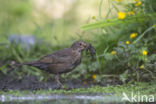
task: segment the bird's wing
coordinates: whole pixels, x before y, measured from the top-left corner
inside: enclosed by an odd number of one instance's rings
[[[61,65],[59,64],[64,65],[71,63],[72,63],[72,61],[73,57],[72,57],[70,49],[64,49],[62,50],[61,50],[51,54],[49,54],[43,57],[37,61],[32,62],[28,63],[25,63],[25,65],[28,65],[36,67],[40,69],[47,70],[48,67],[50,66],[57,65]]]
[[[39,63],[52,64],[56,64],[63,63],[72,62],[72,57],[70,49],[64,49],[59,51],[58,51],[52,54],[47,55],[43,57],[38,61]]]

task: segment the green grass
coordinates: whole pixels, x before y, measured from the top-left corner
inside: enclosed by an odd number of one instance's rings
[[[129,95],[133,92],[135,94],[141,93],[139,94],[144,95],[154,95],[156,98],[156,92],[155,94],[156,88],[156,82],[148,82],[150,83],[144,82],[139,82],[135,84],[130,84],[118,85],[105,87],[99,86],[93,86],[90,88],[80,88],[68,90],[62,89],[51,90],[53,89],[45,90],[41,90],[31,91],[25,90],[21,91],[17,90],[1,91],[0,90],[0,95],[11,95],[16,96],[31,95],[38,94],[36,95],[40,94],[42,95],[57,94],[91,94],[89,93],[96,94],[103,94],[108,93],[113,94],[117,96],[121,96],[124,91],[127,95],[131,96]]]

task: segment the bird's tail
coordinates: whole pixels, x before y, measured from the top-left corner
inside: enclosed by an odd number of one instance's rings
[[[34,64],[36,62],[25,62],[27,63],[23,63],[19,64],[21,63],[16,63],[14,66],[20,67],[24,65],[29,65],[30,66]]]

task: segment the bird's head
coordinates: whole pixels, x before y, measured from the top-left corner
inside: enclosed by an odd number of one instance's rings
[[[82,51],[86,49],[88,45],[86,45],[88,44],[82,41],[77,41],[73,43],[71,47],[72,48],[75,50]]]

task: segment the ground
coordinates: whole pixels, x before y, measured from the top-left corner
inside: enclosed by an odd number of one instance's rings
[[[4,91],[13,90],[35,90],[46,89],[44,90],[51,89],[59,89],[59,87],[58,87],[56,82],[54,78],[54,76],[46,81],[40,81],[39,77],[31,76],[21,76],[23,77],[19,79],[13,75],[6,74],[8,75],[1,75],[0,80],[1,78],[0,83],[1,83],[0,90],[6,90]],[[75,79],[73,78],[67,79],[63,79],[61,76],[60,80],[67,89],[80,88],[91,88],[89,87],[97,85],[102,86],[114,85],[118,85],[122,83],[121,82],[117,80],[113,79],[105,80],[101,81],[101,83],[97,82],[94,80]]]
[[[8,77],[2,77],[4,78],[0,80],[1,85],[0,88],[0,95],[5,94],[21,95],[30,94],[64,94],[89,93],[97,93],[95,94],[109,93],[118,95],[122,95],[122,92],[124,92],[130,95],[131,93],[131,92],[143,94],[148,95],[152,94],[152,95],[156,96],[156,81],[148,82],[138,82],[131,84],[123,84],[115,83],[115,82],[111,84],[102,84],[91,82],[89,82],[86,84],[80,80],[73,80],[75,81],[69,80],[64,82],[64,83],[66,86],[66,88],[62,89],[57,89],[57,86],[55,81],[53,80],[45,82],[36,81],[39,80],[35,77],[24,77],[23,79],[17,80],[12,79],[14,78]]]

